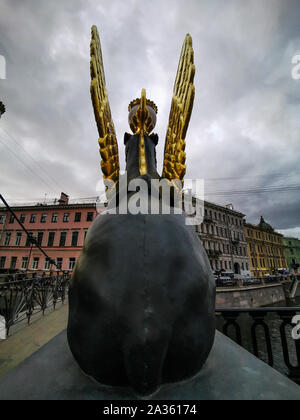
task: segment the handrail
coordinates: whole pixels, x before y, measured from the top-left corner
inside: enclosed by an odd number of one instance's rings
[[[234,307],[232,308],[216,308],[216,313],[221,313],[219,312],[226,313],[236,312],[245,313],[256,313],[254,312],[260,313],[271,312],[275,313],[282,312],[300,312],[300,307],[267,307],[247,308],[242,308]]]
[[[276,351],[277,361],[280,355],[278,353],[278,344],[281,343],[281,347],[284,364],[287,370],[287,374],[289,378],[300,384],[300,339],[295,340],[291,333],[290,328],[294,328],[293,318],[297,313],[300,314],[300,306],[293,306],[289,307],[269,307],[247,308],[216,308],[217,320],[224,319],[223,325],[218,327],[220,331],[234,339],[240,345],[244,347],[251,352],[257,357],[265,361],[272,367],[274,367],[274,350]],[[258,347],[265,347],[265,355],[266,361],[262,356],[262,350]],[[233,328],[234,334],[229,335],[229,327]],[[248,318],[240,317],[241,314],[249,314]],[[291,363],[292,357],[297,364]],[[289,325],[289,332],[287,335],[287,328]],[[260,335],[258,330],[259,326],[261,330]],[[242,325],[238,324],[241,319]],[[271,318],[267,315],[272,314]],[[271,321],[270,325],[268,321]]]
[[[51,307],[54,310],[58,302],[63,302],[66,300],[71,274],[59,273],[49,276],[33,277],[25,279],[5,282],[0,282],[0,315],[5,318],[6,335],[8,336],[12,326],[26,320],[29,325],[32,316],[41,312],[44,316],[45,310]]]

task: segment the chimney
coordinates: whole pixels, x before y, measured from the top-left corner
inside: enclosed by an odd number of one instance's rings
[[[69,196],[63,192],[61,192],[61,195],[59,200],[58,201],[59,204],[62,205],[68,205],[69,200]]]

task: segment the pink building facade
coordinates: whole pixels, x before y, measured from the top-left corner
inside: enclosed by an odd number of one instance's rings
[[[96,203],[72,204],[68,204],[68,196],[62,194],[58,204],[48,205],[44,205],[12,207],[12,209],[28,231],[38,242],[42,248],[51,259],[55,260],[61,270],[72,271],[76,261],[80,253],[89,227],[97,215]],[[1,272],[5,272],[9,270],[20,271],[47,271],[56,269],[55,265],[50,266],[49,261],[39,249],[28,241],[28,236],[15,219],[10,212],[2,208],[0,211],[0,268]]]

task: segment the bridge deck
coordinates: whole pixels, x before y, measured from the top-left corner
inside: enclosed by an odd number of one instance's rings
[[[222,334],[217,332],[214,346],[202,371],[195,377],[185,382],[162,387],[160,391],[151,398],[161,400],[275,400],[300,400],[300,387],[256,358]],[[83,374],[71,354],[66,341],[66,331],[63,331],[16,367],[0,379],[0,399],[29,400],[47,399],[74,400],[122,400],[135,399],[136,397],[129,388],[115,388],[102,386]]]

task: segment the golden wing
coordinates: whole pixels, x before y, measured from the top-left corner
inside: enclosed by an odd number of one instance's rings
[[[185,138],[192,110],[194,100],[195,88],[193,82],[195,71],[195,66],[193,62],[194,54],[192,46],[192,40],[191,35],[187,34],[184,41],[179,62],[177,73],[174,86],[173,95],[169,117],[169,121],[166,135],[164,157],[162,178],[166,178],[170,181],[178,179],[181,180],[182,186],[186,169],[185,160]]]
[[[101,47],[98,31],[96,26],[92,26],[91,33],[90,54],[91,58],[90,62],[91,78],[91,86],[90,88],[96,123],[98,128],[101,160],[101,167],[105,181],[111,181],[109,182],[104,182],[107,187],[107,196],[109,196],[119,179],[119,160],[117,139],[109,105],[104,72]]]

